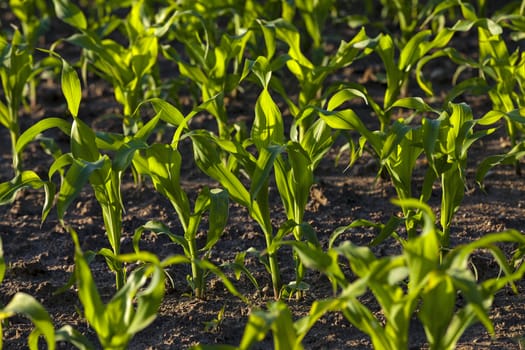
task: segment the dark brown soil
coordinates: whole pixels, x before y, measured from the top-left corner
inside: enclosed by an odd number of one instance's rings
[[[73,244],[69,234],[60,227],[55,212],[41,225],[41,213],[44,196],[40,190],[23,190],[13,204],[0,207],[0,236],[3,242],[8,271],[0,289],[0,303],[6,305],[16,292],[25,292],[35,297],[51,314],[56,328],[71,325],[96,343],[96,335],[79,313],[82,307],[73,287],[60,294],[55,294],[69,279],[73,270]],[[249,258],[246,263],[261,285],[260,292],[244,277],[235,282],[232,272],[226,269],[236,286],[253,303],[249,306],[230,294],[215,277],[209,277],[207,299],[194,299],[186,282],[189,267],[177,266],[168,271],[175,283],[169,286],[157,318],[150,327],[136,335],[129,349],[182,349],[198,344],[239,344],[250,311],[272,301],[269,276],[256,258]],[[366,154],[354,167],[346,171],[344,161],[337,165],[333,162],[338,151],[335,147],[318,168],[305,219],[315,228],[321,242],[325,245],[334,229],[362,218],[384,223],[399,210],[388,201],[396,196],[390,181],[375,177],[377,169],[371,156]],[[487,177],[485,192],[476,187],[473,180],[474,168],[486,155],[500,153],[508,149],[508,143],[501,130],[473,146],[470,153],[469,187],[461,207],[455,217],[452,232],[452,246],[477,239],[485,234],[512,228],[522,230],[525,226],[525,181],[510,167],[498,167]],[[525,339],[525,281],[519,281],[517,295],[508,288],[497,294],[490,314],[496,331],[493,339],[481,325],[472,326],[461,339],[458,349],[522,349],[518,341]],[[179,227],[177,216],[168,201],[156,193],[148,181],[138,188],[128,174],[122,184],[125,210],[122,244],[124,253],[132,250],[131,237],[135,229],[149,220],[160,220],[176,231]],[[236,254],[252,247],[264,250],[264,236],[242,207],[232,204],[229,223],[223,236],[214,249],[210,259],[219,265],[232,262]],[[354,327],[339,313],[330,313],[323,317],[303,340],[306,349],[325,349],[372,348],[369,338]],[[86,187],[65,218],[79,234],[83,250],[95,250],[109,246],[104,230],[100,209],[90,189]],[[87,122],[97,128],[108,128],[103,116],[119,110],[113,99],[111,89],[94,78],[85,95],[80,114]],[[39,87],[38,105],[33,109],[23,111],[22,124],[23,129],[45,116],[67,115],[60,89],[50,80]],[[312,286],[303,300],[285,300],[296,318],[307,314],[313,301],[331,296],[331,287],[325,277],[310,271],[306,281]],[[32,328],[31,323],[22,317],[12,317],[4,329],[5,349],[27,348],[27,337]],[[191,199],[203,185],[216,185],[204,176],[191,162],[191,152],[183,152],[185,163],[182,176],[184,185]],[[141,248],[163,257],[182,251],[166,237],[147,233],[141,242]],[[114,292],[114,278],[102,258],[96,258],[91,266],[101,293],[107,301]],[[35,170],[44,177],[52,160],[36,143],[29,146],[24,155],[25,168]],[[8,133],[0,129],[0,179],[6,182],[11,176]],[[253,94],[240,94],[233,106],[235,119],[253,116]],[[472,260],[481,276],[492,276],[498,273],[497,265],[481,253]],[[354,229],[341,237],[360,245],[368,245],[377,232],[364,229]],[[283,247],[280,256],[280,265],[285,283],[294,279],[290,251]],[[411,349],[425,348],[425,334],[415,319],[410,336]],[[476,118],[491,107],[485,98],[462,98],[473,107]],[[276,227],[285,219],[277,192],[273,188],[270,197],[275,208],[273,220]],[[392,237],[374,249],[377,255],[395,254],[400,248]],[[204,324],[215,319],[223,307],[225,316],[216,327],[207,330]],[[367,69],[356,69],[348,79],[362,79]],[[274,347],[270,336],[255,348],[268,349]],[[357,106],[356,111],[365,119],[371,112],[364,106]],[[437,211],[439,187],[432,203]],[[199,121],[204,125],[211,120],[203,114]],[[61,146],[67,147],[67,139],[61,138]],[[69,345],[61,344],[60,348],[69,349]]]

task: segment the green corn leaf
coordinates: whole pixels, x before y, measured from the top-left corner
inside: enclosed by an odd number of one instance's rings
[[[108,159],[103,157],[97,161],[92,163],[79,160],[73,159],[70,167],[61,186],[56,204],[58,213],[58,217],[62,220],[68,207],[77,196],[88,181],[93,172],[103,167],[105,163],[109,161]]]
[[[270,315],[261,310],[256,310],[251,313],[246,326],[244,330],[242,338],[238,349],[247,350],[252,348],[255,343],[260,342],[265,338],[268,332],[275,317],[274,315]]]
[[[256,102],[255,111],[255,118],[251,133],[251,137],[254,143],[259,150],[273,143],[278,144],[282,144],[284,140],[284,127],[281,113],[277,105],[276,105],[267,89],[263,89]]]
[[[422,98],[418,97],[405,97],[407,98],[402,98],[397,100],[392,104],[390,108],[400,107],[405,108],[412,109],[418,112],[433,112],[437,114],[438,114],[438,111],[437,111],[426,103]]]
[[[46,341],[48,349],[52,350],[56,348],[55,339],[55,330],[51,318],[48,313],[40,303],[30,295],[20,292],[19,291],[0,312],[0,319],[3,320],[10,317],[15,314],[20,314],[30,319],[36,328],[31,334],[29,338],[29,348],[32,350],[38,350],[38,335],[42,334]]]
[[[395,96],[395,90],[397,89],[398,83],[402,81],[401,72],[396,64],[394,57],[394,43],[392,38],[388,35],[381,35],[379,38],[378,45],[376,51],[381,58],[386,70],[387,78],[387,89],[385,93],[384,104],[385,107],[389,107],[392,101]]]
[[[177,235],[171,232],[168,226],[158,221],[151,220],[137,228],[134,233],[132,240],[134,250],[136,253],[140,253],[139,245],[142,234],[144,231],[148,231],[152,232],[156,234],[164,234],[168,236],[172,242],[179,244],[183,249],[186,255],[186,256],[190,256],[190,252],[188,242],[183,236]]]
[[[207,251],[216,244],[222,234],[223,234],[229,218],[229,195],[227,191],[222,189],[211,189],[209,194],[210,198],[209,213],[209,227],[207,235],[207,242],[205,247],[200,250]]]
[[[57,17],[66,23],[76,28],[81,29],[87,29],[87,21],[84,15],[80,9],[75,5],[68,0],[53,0],[54,7]]]
[[[171,265],[188,264],[190,263],[190,259],[183,255],[170,255],[161,261],[161,267],[164,268],[171,266]]]
[[[259,19],[256,20],[256,21],[260,28],[263,34],[264,42],[265,40],[266,52],[267,50],[266,56],[265,56],[267,60],[271,60],[273,57],[275,53],[276,49],[275,37],[275,33],[271,24],[263,21]]]
[[[104,316],[104,306],[91,272],[89,265],[80,247],[80,244],[78,240],[78,235],[73,228],[69,227],[69,232],[75,244],[75,272],[78,289],[78,295],[84,307],[84,314],[86,319],[97,332],[101,331],[107,334],[110,330],[108,328],[109,324]]]
[[[23,188],[29,187],[36,188],[40,188],[43,184],[43,182],[35,172],[27,170],[29,171],[24,171],[17,177],[10,181],[1,183],[0,186],[0,205],[4,205],[12,202],[15,198],[16,193]]]
[[[154,98],[143,101],[145,102],[140,103],[142,104],[147,102],[151,104],[161,119],[175,126],[177,126],[185,123],[184,121],[184,117],[180,111],[174,106],[168,102],[164,100],[157,98]]]
[[[333,111],[344,103],[349,101],[355,98],[359,98],[363,100],[363,102],[368,103],[368,99],[367,95],[363,92],[357,89],[351,88],[346,88],[337,91],[330,99],[326,108],[330,111]]]
[[[80,80],[76,72],[70,64],[62,58],[62,64],[61,85],[62,91],[66,99],[69,111],[73,117],[77,117],[80,105],[82,94]]]
[[[45,195],[45,200],[42,211],[42,223],[45,221],[52,207],[56,189],[54,183],[50,181],[44,181],[33,171],[28,170],[22,172],[14,179],[8,182],[0,183],[0,205],[11,203],[15,200],[17,194],[21,189],[31,187],[29,188],[38,189],[44,187]]]
[[[458,84],[454,85],[451,90],[447,93],[447,97],[444,103],[447,104],[453,101],[457,97],[467,92],[471,93],[475,95],[481,95],[485,94],[490,91],[490,87],[487,83],[487,80],[477,77],[473,77],[475,78],[470,78],[463,81]]]
[[[217,148],[217,144],[213,141],[213,137],[209,133],[202,131],[194,131],[188,134],[192,141],[194,150],[194,157],[196,162],[200,169],[213,178],[221,183],[221,184],[228,192],[231,197],[238,203],[248,208],[250,207],[251,199],[250,194],[239,179],[228,169],[224,165],[221,160]]]
[[[314,181],[313,170],[311,166],[311,162],[308,156],[303,149],[300,144],[292,142],[287,144],[287,152],[291,167],[292,173],[290,178],[290,182],[293,186],[294,190],[293,191],[295,204],[297,208],[296,210],[301,210],[306,207],[310,194],[310,189]],[[302,222],[302,217],[297,217],[298,222]]]
[[[398,65],[398,69],[401,71],[405,71],[409,70],[411,66],[415,64],[418,59],[424,54],[423,50],[424,50],[422,43],[426,41],[431,35],[431,30],[423,30],[413,35],[403,48],[400,53]]]
[[[525,143],[522,142],[515,146],[508,152],[506,154],[490,156],[485,158],[478,166],[475,177],[477,183],[481,186],[483,186],[483,181],[487,173],[494,167],[498,165],[505,164],[514,164],[516,160],[521,158],[525,156]]]
[[[323,119],[317,119],[311,127],[309,127],[300,142],[302,148],[306,151],[311,162],[311,168],[316,169],[318,165],[332,146],[337,136],[337,133],[332,133],[332,131]]]
[[[180,171],[182,160],[180,153],[169,145],[159,144],[155,144],[146,149],[146,156],[148,167],[148,175],[150,176],[157,191],[169,199],[177,213],[185,231],[187,231],[190,220],[190,205],[186,194],[182,189],[180,185]]]
[[[85,123],[81,119],[75,118],[72,124],[71,133],[71,151],[74,157],[76,158],[85,160],[89,162],[95,162],[99,160],[101,156],[96,143],[96,135],[93,130]]]
[[[334,129],[347,130],[353,130],[357,131],[373,144],[376,137],[369,131],[356,113],[350,109],[346,109],[346,110],[330,112],[329,111],[319,110],[321,118],[325,121],[327,125]]]
[[[436,348],[441,348],[442,344],[455,311],[456,297],[456,292],[451,279],[446,275],[433,270],[429,275],[424,289],[422,293],[422,303],[418,315],[424,327],[429,343]]]
[[[269,307],[269,312],[277,314],[276,318],[272,324],[271,328],[273,333],[274,343],[274,348],[277,350],[288,350],[286,349],[302,350],[303,348],[297,338],[297,334],[292,319],[292,315],[288,307],[282,302],[271,303]]]
[[[152,266],[153,271],[150,276],[141,276],[141,282],[136,288],[137,293],[136,298],[137,305],[133,319],[126,330],[128,334],[133,335],[149,326],[154,321],[157,316],[158,310],[163,299],[165,291],[164,285],[165,277],[164,271],[157,265]],[[140,289],[146,281],[150,277],[149,284],[145,289],[141,290]],[[127,300],[131,300],[132,295]]]
[[[132,162],[134,155],[137,150],[142,150],[147,148],[147,143],[139,139],[132,139],[120,148],[115,155],[114,160],[112,166],[115,171],[121,172],[128,168]]]
[[[95,346],[82,334],[69,325],[65,325],[56,331],[55,335],[57,342],[66,342],[70,343],[80,350],[96,350]]]
[[[0,124],[9,129],[11,127],[10,122],[10,118],[8,109],[6,105],[1,100],[0,103]],[[0,77],[2,77],[1,74]]]
[[[55,127],[60,129],[62,131],[67,135],[71,132],[71,123],[61,118],[46,118],[41,120],[34,124],[26,130],[21,134],[16,143],[16,152],[20,153],[24,150],[28,143],[36,139],[37,136],[47,130]]]
[[[284,151],[285,147],[278,145],[270,145],[262,149],[261,149],[254,172],[252,176],[252,180],[250,190],[250,196],[253,201],[258,195],[260,190],[264,188],[267,184],[268,179],[271,171],[274,165],[275,160],[280,153]]]
[[[337,257],[332,254],[323,252],[320,247],[311,245],[305,242],[293,241],[287,241],[280,244],[284,244],[291,245],[298,254],[303,264],[307,267],[324,273],[333,278],[339,283],[346,284],[346,279],[337,262]]]

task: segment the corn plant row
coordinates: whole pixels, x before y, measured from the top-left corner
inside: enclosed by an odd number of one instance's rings
[[[487,171],[499,164],[515,164],[517,172],[524,151],[522,110],[525,55],[517,48],[511,54],[509,37],[519,40],[524,21],[524,5],[514,2],[488,18],[484,1],[429,1],[424,7],[416,1],[382,2],[384,14],[393,14],[401,35],[391,34],[385,29],[370,37],[373,15],[345,17],[355,34],[329,53],[323,52],[325,24],[340,18],[346,9],[335,1],[254,1],[206,2],[95,1],[96,7],[79,6],[67,0],[52,0],[52,12],[42,0],[11,1],[10,7],[22,26],[0,37],[0,77],[4,91],[0,103],[0,123],[10,132],[13,179],[0,184],[0,204],[11,204],[23,188],[45,189],[42,223],[55,208],[60,223],[70,234],[75,246],[74,279],[85,317],[105,349],[124,349],[135,334],[153,322],[164,296],[165,268],[181,264],[191,265],[190,285],[196,298],[206,298],[206,275],[217,275],[231,293],[248,303],[224,269],[208,258],[227,227],[231,200],[245,208],[264,236],[264,250],[256,253],[270,276],[275,303],[251,314],[238,349],[248,349],[272,330],[276,348],[301,348],[302,339],[321,316],[330,311],[340,311],[355,326],[368,335],[376,349],[407,349],[409,323],[414,314],[421,320],[431,349],[452,349],[469,325],[479,320],[491,333],[495,332],[487,313],[497,291],[523,277],[525,265],[513,265],[495,243],[512,242],[518,246],[513,261],[522,259],[525,236],[516,230],[494,233],[466,245],[454,246],[450,230],[465,193],[469,150],[477,141],[495,132],[502,120],[513,147],[509,152],[488,157],[479,166],[475,179],[481,186]],[[380,165],[377,176],[387,175],[396,191],[401,214],[384,223],[358,220],[333,232],[328,248],[322,246],[316,230],[303,219],[318,164],[341,138],[352,164],[367,151]],[[121,192],[123,175],[131,171],[138,187],[150,182],[156,192],[169,201],[180,223],[181,233],[159,221],[149,221],[133,231],[133,252],[121,252],[124,204]],[[52,349],[57,341],[67,341],[80,348],[95,348],[84,336],[67,326],[56,331],[44,307],[27,294],[18,294],[0,312],[3,320],[16,313],[28,316],[36,325],[28,340],[30,348],[37,348],[41,334]],[[75,228],[68,222],[67,211],[86,184],[92,188],[100,209],[109,245],[94,252],[82,252]],[[112,87],[121,110],[122,132],[94,130],[82,116],[82,89],[94,75]],[[19,108],[33,99],[42,72],[56,75],[68,107],[66,115],[45,118],[20,131]],[[335,296],[314,302],[309,315],[294,322],[283,297],[303,297],[310,287],[305,278],[307,269],[320,271],[330,279]],[[378,228],[373,246],[393,237],[403,248],[399,256],[375,257],[369,248],[337,241],[343,232],[362,225]],[[384,70],[384,95],[372,96],[366,85],[342,79],[342,70],[372,59],[380,61]],[[107,305],[102,302],[88,265],[92,254],[102,255],[115,276],[116,293]],[[451,90],[439,105],[426,69],[432,61],[446,59],[457,67]],[[501,277],[479,282],[468,267],[468,258],[478,249],[489,249],[504,273]],[[50,20],[60,20],[75,33],[38,49],[37,9]],[[202,173],[220,185],[216,188],[203,187],[194,199],[181,184],[181,163],[193,160]],[[139,247],[145,231],[165,234],[183,250],[162,260]],[[28,144],[39,140],[53,158],[45,179],[24,165],[21,156]],[[242,125],[229,115],[228,100],[241,99],[245,90],[257,91],[250,122]],[[468,103],[458,101],[466,93],[487,94],[493,109],[477,119]],[[478,36],[477,60],[453,47],[455,37],[464,33]],[[296,279],[284,282],[279,264],[284,246],[292,246]],[[273,225],[269,184],[274,182],[287,219],[277,226]],[[358,298],[369,291],[375,296],[387,321],[382,324]],[[55,127],[69,138],[68,150],[62,150],[43,133]],[[420,193],[413,193],[413,173],[420,159],[427,161]],[[244,251],[234,261],[236,278],[243,272],[258,289],[260,284],[243,262]],[[437,219],[428,204],[436,183],[441,184],[440,215]],[[215,118],[215,130],[194,127],[193,117],[205,113]],[[357,102],[377,117],[372,123],[349,107]],[[160,61],[177,66],[177,73],[162,79]],[[344,257],[357,279],[349,281],[337,263]],[[193,103],[189,111],[177,100],[180,93],[191,93]],[[63,56],[64,45],[78,48],[78,59]],[[170,142],[153,141],[160,129],[170,133]],[[193,154],[180,154],[182,141],[192,144]],[[200,229],[206,232],[206,243],[201,247],[196,237]],[[463,308],[455,308],[458,293],[467,301]],[[429,97],[409,95],[416,87]],[[476,77],[463,78],[465,70],[478,72]],[[128,273],[129,263],[137,263],[138,268]],[[0,268],[2,278],[6,266],[2,257]],[[218,24],[226,15],[228,25]],[[201,221],[207,215],[207,228]]]

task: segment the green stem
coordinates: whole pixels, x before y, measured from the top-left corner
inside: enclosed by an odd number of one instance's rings
[[[265,230],[264,235],[265,235],[266,245],[269,249],[268,253],[268,257],[271,277],[272,281],[272,285],[274,294],[274,297],[277,301],[280,297],[280,293],[281,283],[280,272],[276,252],[269,248],[273,245],[272,244],[272,237],[271,233]]]
[[[196,297],[200,299],[204,298],[204,289],[205,291],[203,280],[203,274],[201,268],[197,265],[196,260],[198,259],[196,243],[195,240],[189,240],[189,247],[191,259],[192,278],[194,286],[194,292]]]
[[[17,151],[16,149],[16,145],[18,138],[19,134],[18,130],[18,126],[15,127],[17,128],[13,128],[10,130],[10,134],[12,153],[12,163],[14,174],[15,177],[19,175],[22,171],[22,167],[20,155]]]

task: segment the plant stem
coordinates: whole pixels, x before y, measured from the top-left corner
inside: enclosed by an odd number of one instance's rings
[[[12,129],[10,130],[10,134],[12,153],[12,164],[15,178],[16,177],[22,172],[22,166],[20,156],[17,151],[16,149],[16,145],[18,138],[19,134],[18,129],[18,125],[13,125]]]
[[[195,240],[189,240],[189,248],[191,257],[191,261],[192,279],[193,280],[195,297],[200,299],[204,298],[204,294],[203,274],[201,268],[197,265],[196,260],[198,259],[196,243]]]
[[[280,272],[276,252],[269,247],[272,247],[272,237],[271,233],[264,230],[265,239],[266,241],[266,245],[269,249],[268,253],[268,257],[271,277],[272,281],[272,285],[274,294],[274,297],[277,301],[280,297],[280,293],[281,283]]]

